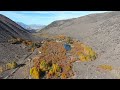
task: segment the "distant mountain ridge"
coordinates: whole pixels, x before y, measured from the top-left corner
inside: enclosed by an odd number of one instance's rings
[[[30,27],[29,26],[21,22],[15,22],[24,28],[26,29]]]
[[[28,30],[31,32],[31,31],[34,32],[38,32],[36,31],[40,30],[46,26],[44,25],[39,25],[35,24],[27,25],[21,22],[17,22],[19,25]]]

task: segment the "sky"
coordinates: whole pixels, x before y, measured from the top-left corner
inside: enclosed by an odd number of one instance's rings
[[[19,22],[21,22],[28,25],[32,24],[47,25],[56,20],[62,20],[66,19],[75,18],[90,14],[97,13],[101,13],[106,12],[108,11],[0,11],[0,14],[2,14],[6,16],[14,21]]]

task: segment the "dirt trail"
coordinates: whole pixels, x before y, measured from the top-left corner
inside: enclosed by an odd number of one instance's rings
[[[24,60],[24,62],[20,63],[24,65],[20,67],[19,68],[19,69],[9,77],[7,78],[10,79],[28,79],[29,77],[29,68],[30,70],[29,64],[29,60],[31,60],[31,58],[35,56],[37,52],[37,48],[34,52],[27,56]]]
[[[8,70],[8,71],[3,72],[0,76],[1,77],[5,79],[23,79],[26,78],[26,75],[28,76],[29,75],[29,60],[36,55],[37,52],[37,50],[34,51],[33,53],[30,53],[30,54],[24,57],[21,60],[20,59],[18,63],[19,65],[22,65],[20,67],[17,67],[16,69]],[[26,72],[27,74],[25,74]],[[28,68],[28,69],[27,68]],[[27,69],[27,70],[26,69]],[[25,71],[26,70],[26,71]]]

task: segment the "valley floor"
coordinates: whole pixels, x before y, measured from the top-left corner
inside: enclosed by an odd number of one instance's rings
[[[73,70],[75,74],[76,75],[69,79],[120,79],[120,71],[119,62],[120,62],[119,60],[113,61],[110,59],[105,59],[104,56],[104,52],[100,53],[99,51],[98,56],[98,58],[96,60],[88,62],[83,62],[77,61],[73,63]],[[36,56],[37,52],[37,48],[33,53],[30,53],[23,57],[18,61],[18,64],[22,64],[24,65],[16,69],[5,71],[4,73],[0,74],[1,79],[2,78],[9,79],[30,79],[30,72],[29,74],[30,69],[29,60],[31,60],[31,58]],[[107,68],[98,68],[99,65],[107,65],[111,66],[111,70],[110,70]]]

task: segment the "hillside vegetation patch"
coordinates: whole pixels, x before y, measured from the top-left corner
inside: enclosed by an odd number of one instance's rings
[[[58,36],[54,36],[51,40],[47,40],[43,41],[43,42],[40,48],[37,50],[42,53],[40,53],[34,58],[33,59],[33,65],[30,71],[31,78],[38,79],[42,78],[41,75],[43,72],[44,74],[44,78],[51,79],[66,79],[71,77],[75,75],[74,74],[72,70],[72,63],[76,61],[86,62],[94,60],[97,58],[97,55],[95,51],[90,47],[73,38],[62,35],[56,35]],[[64,46],[65,45],[69,45],[71,49],[67,50]]]

